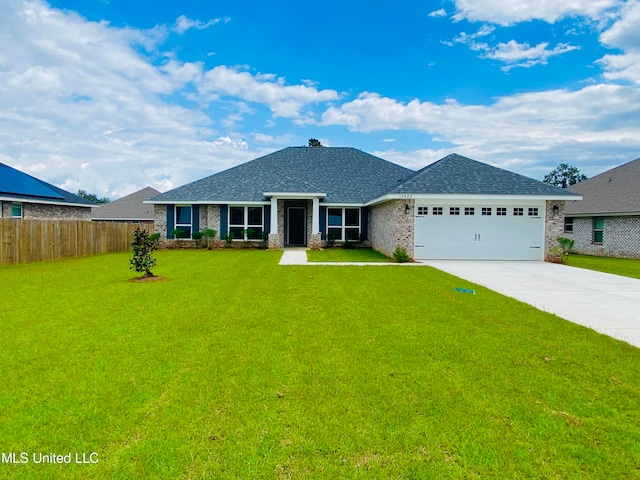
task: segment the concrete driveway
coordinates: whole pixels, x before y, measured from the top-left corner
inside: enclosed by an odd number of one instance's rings
[[[521,301],[570,321],[593,329],[599,332],[640,347],[640,280],[562,265],[542,262],[478,261],[454,261],[434,260],[423,263]]]

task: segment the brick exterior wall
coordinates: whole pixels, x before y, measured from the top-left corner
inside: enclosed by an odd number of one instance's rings
[[[593,244],[593,217],[574,217],[573,226],[573,233],[566,232],[561,235],[575,241],[574,252],[581,254],[625,258],[640,258],[640,216],[619,216],[615,217],[602,217],[604,222],[603,229],[603,244]]]
[[[157,205],[157,203],[154,207],[154,233],[160,233],[160,240],[163,241],[167,239],[167,205]]]
[[[411,258],[414,258],[414,200],[406,200],[393,200],[371,207],[370,211],[369,232],[369,239],[373,249],[377,250],[386,255],[392,256],[397,246],[404,247]],[[405,212],[405,205],[409,204],[411,210],[408,215]]]
[[[84,220],[91,221],[91,207],[82,207],[63,205],[40,204],[36,203],[18,202],[22,204],[22,218],[32,220]],[[2,202],[2,218],[12,218],[12,202],[6,201]]]
[[[561,255],[553,254],[550,250],[559,245],[557,239],[559,237],[563,237],[564,233],[565,201],[546,201],[545,208],[545,235],[544,256],[544,260],[547,261],[557,262],[561,260]],[[553,207],[557,205],[558,207],[558,213],[553,213]]]

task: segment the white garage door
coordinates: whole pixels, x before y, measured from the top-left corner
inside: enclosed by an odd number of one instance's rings
[[[544,201],[536,204],[434,204],[416,204],[414,258],[419,259],[519,260],[543,260],[544,232]]]

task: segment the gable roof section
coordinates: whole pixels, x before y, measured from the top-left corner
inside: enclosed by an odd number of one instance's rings
[[[92,220],[154,220],[154,210],[153,205],[143,203],[143,201],[161,193],[152,187],[147,187],[143,189],[111,202],[92,207]]]
[[[78,206],[92,207],[94,203],[73,194],[4,164],[0,163],[0,197],[14,199],[17,201],[26,201],[34,203],[71,204]]]
[[[173,202],[251,202],[266,201],[265,192],[325,193],[324,203],[364,203],[391,190],[400,182],[410,177],[414,171],[353,148],[341,147],[289,147],[167,192],[151,199],[152,202],[168,203]]]
[[[550,197],[575,197],[576,194],[546,183],[455,154],[451,154],[436,162],[425,167],[417,172],[410,178],[392,190],[389,194],[438,194],[505,195],[541,196]]]
[[[583,196],[584,200],[577,202],[567,202],[566,209],[566,215],[598,215],[631,214],[640,215],[640,158],[639,158],[569,187],[568,190]]]

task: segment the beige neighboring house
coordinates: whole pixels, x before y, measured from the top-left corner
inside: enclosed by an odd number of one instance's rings
[[[20,220],[84,220],[89,221],[91,217],[91,208],[96,204],[18,170],[7,165],[0,163],[0,218]]]
[[[154,223],[154,210],[153,205],[142,203],[152,197],[159,195],[159,191],[151,187],[147,187],[143,189],[121,198],[112,202],[93,207],[91,213],[91,219],[94,221],[119,222],[136,223]]]
[[[583,197],[582,201],[566,201],[564,236],[575,241],[574,252],[583,254],[627,258],[640,258],[640,158],[639,158],[569,187],[568,190]]]

